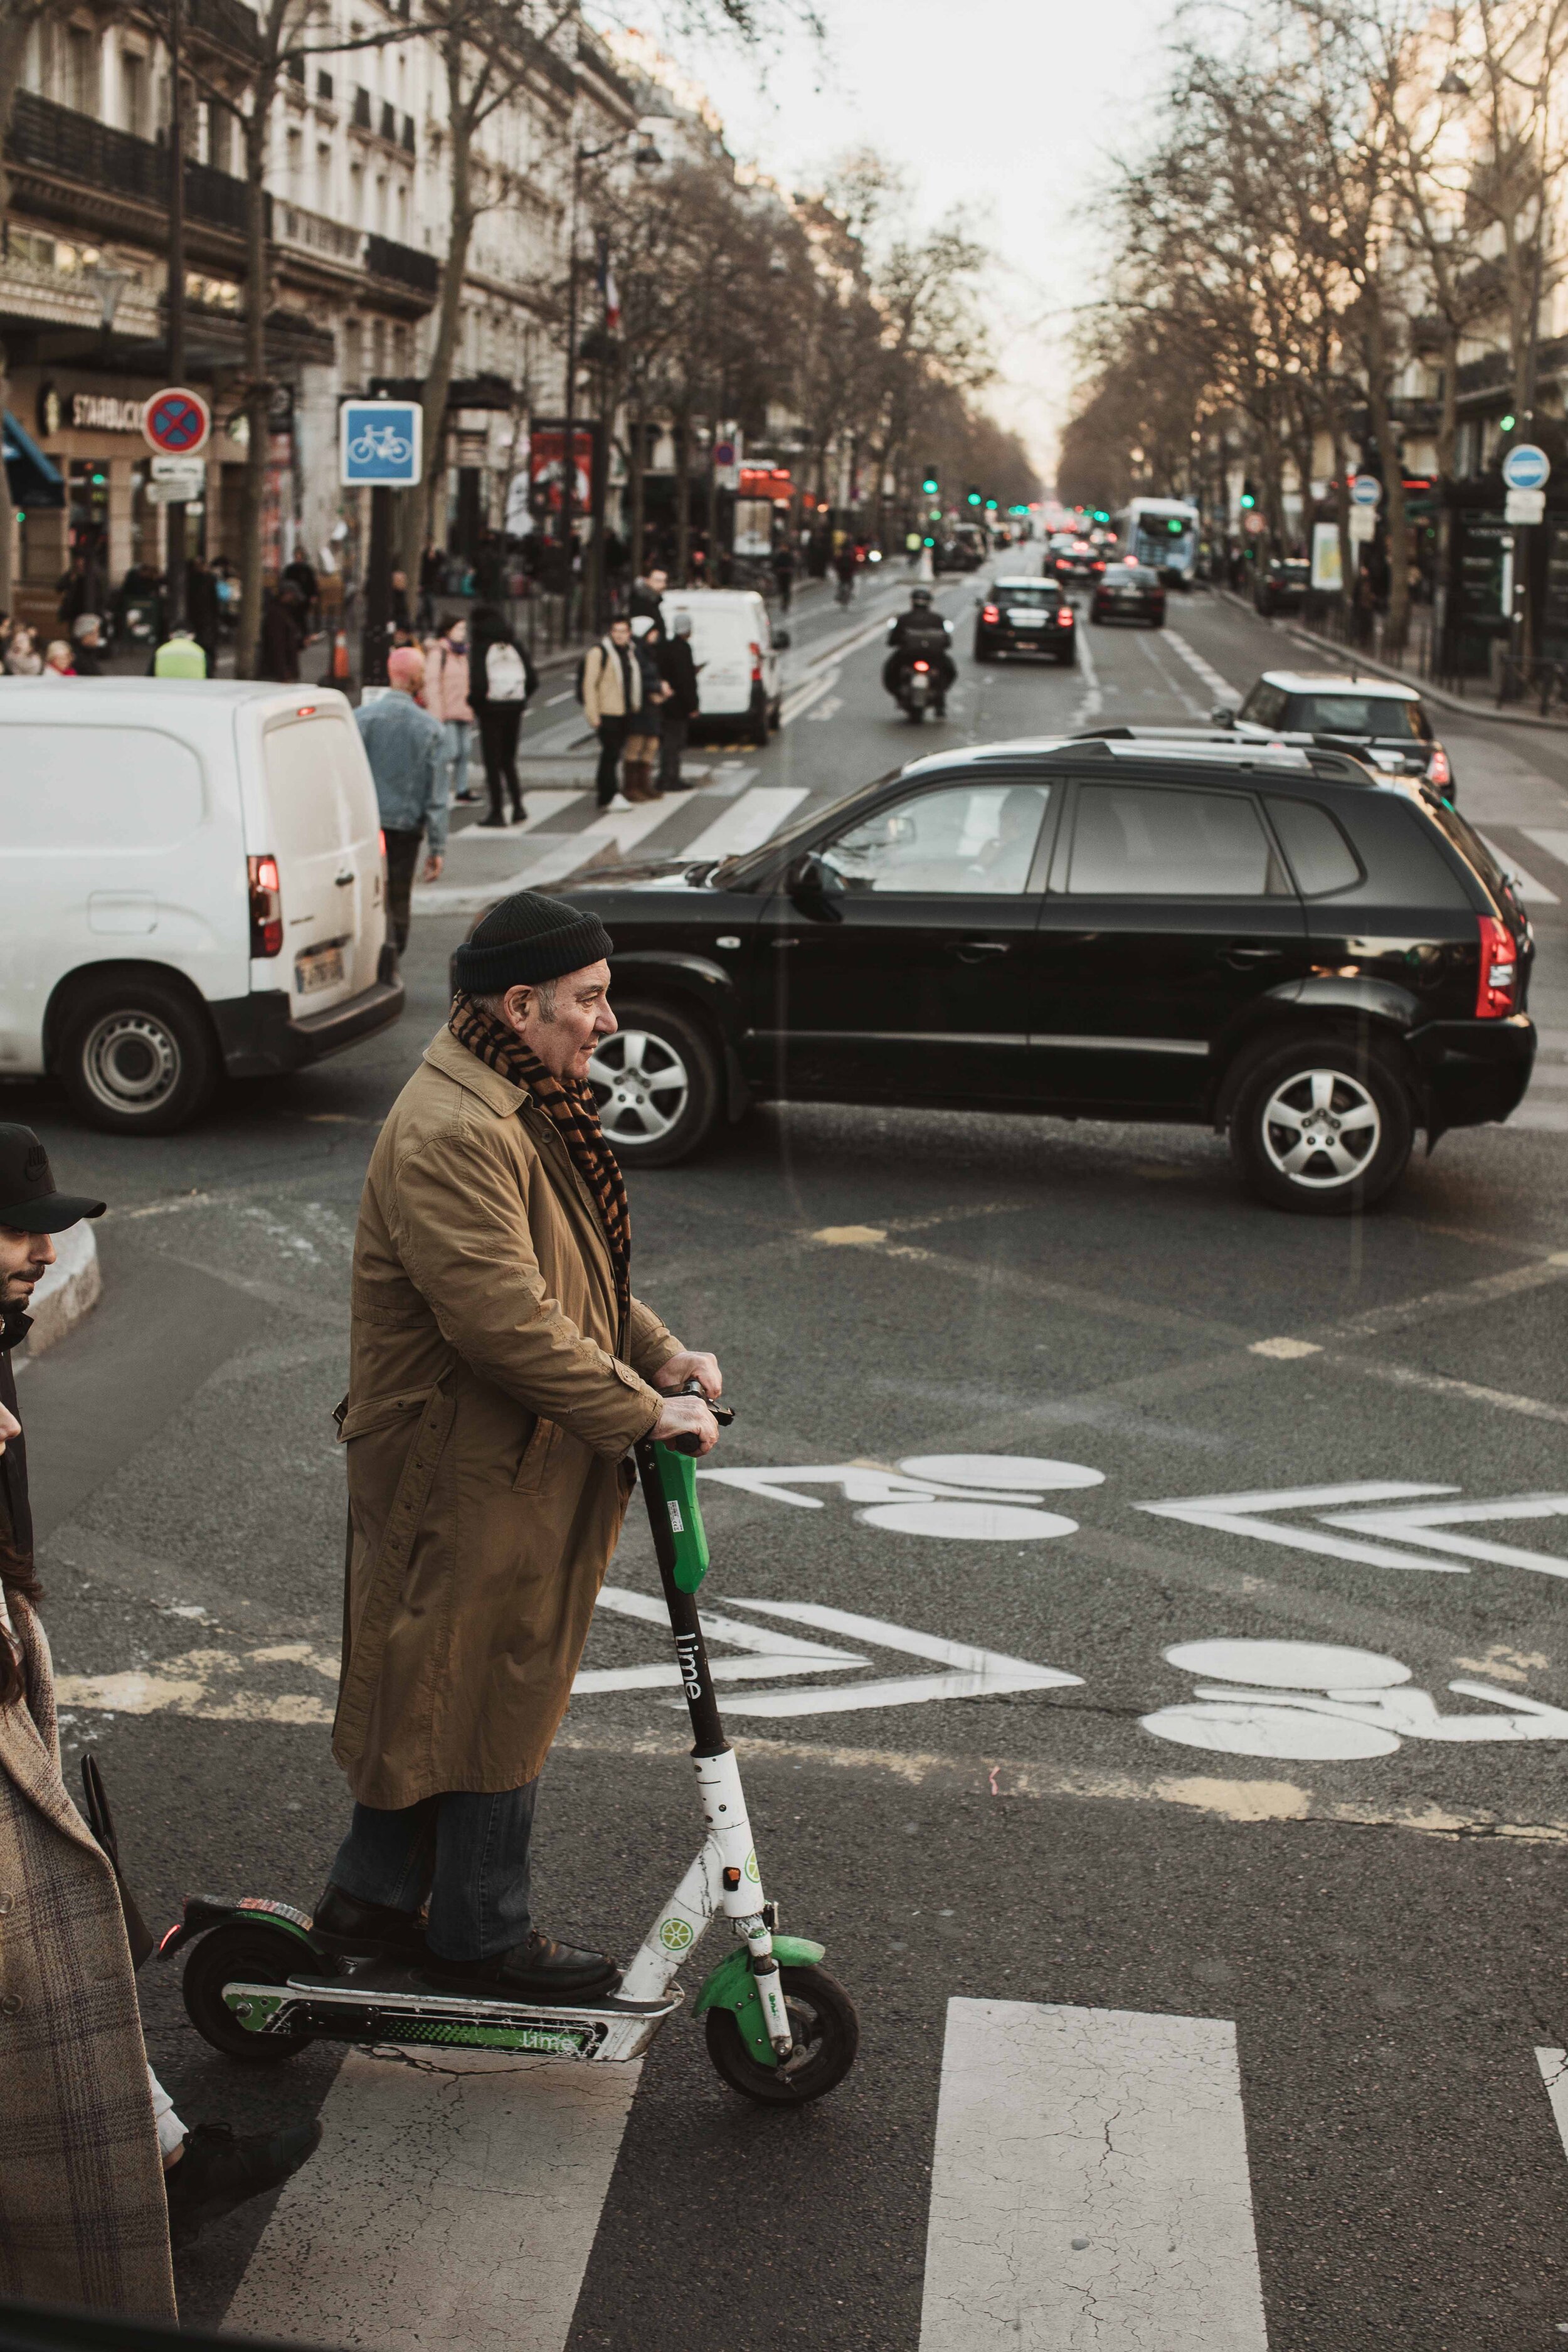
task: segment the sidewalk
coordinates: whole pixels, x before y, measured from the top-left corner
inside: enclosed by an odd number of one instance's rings
[[[1424,699],[1447,709],[1478,719],[1559,733],[1568,732],[1568,717],[1558,719],[1514,709],[1499,709],[1493,701],[1464,696],[1436,686],[1415,670],[1378,658],[1307,627],[1301,621],[1286,618],[1269,618],[1258,614],[1251,602],[1227,587],[1214,585],[1211,592],[1266,626],[1284,633],[1300,645],[1330,656],[1336,670],[1363,669],[1416,688]]]

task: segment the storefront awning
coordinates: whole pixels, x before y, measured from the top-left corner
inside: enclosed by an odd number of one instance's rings
[[[6,410],[3,419],[3,457],[8,497],[14,506],[29,509],[62,507],[65,502],[65,482],[58,467],[35,442],[13,415]]]

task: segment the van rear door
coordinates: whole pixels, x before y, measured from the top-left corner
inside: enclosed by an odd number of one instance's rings
[[[289,991],[291,1018],[308,1017],[374,986],[384,933],[379,815],[368,762],[352,716],[340,705],[280,711],[263,727],[262,766],[268,839],[255,845],[279,861],[284,940],[277,983]]]
[[[698,689],[702,717],[737,716],[749,710],[752,697],[751,623],[743,609],[726,595],[709,598],[700,595],[688,599],[664,599],[665,626],[672,628],[677,614],[689,614],[692,625],[691,650],[699,667]]]

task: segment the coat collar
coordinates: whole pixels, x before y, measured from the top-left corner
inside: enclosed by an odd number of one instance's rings
[[[423,1060],[474,1095],[499,1117],[509,1117],[531,1098],[527,1089],[513,1083],[482,1061],[454,1037],[449,1028],[444,1026],[425,1051]]]
[[[68,1837],[96,1853],[100,1850],[64,1788],[59,1763],[51,1664],[47,1642],[40,1623],[26,1611],[17,1611],[14,1628],[22,1647],[37,1719],[25,1697],[0,1708],[0,1767],[42,1814]]]

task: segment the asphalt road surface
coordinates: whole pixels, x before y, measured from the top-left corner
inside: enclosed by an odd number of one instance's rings
[[[1568,2336],[1568,1706],[1564,1143],[1568,1100],[1568,738],[1445,714],[1462,804],[1527,878],[1542,944],[1532,1000],[1545,1047],[1525,1109],[1506,1128],[1449,1134],[1384,1208],[1353,1223],[1290,1218],[1242,1194],[1220,1141],[1202,1131],[847,1108],[763,1109],[689,1167],[633,1179],[637,1285],[689,1342],[717,1349],[740,1417],[703,1486],[719,1658],[767,1886],[860,2005],[861,2059],[836,2095],[797,2115],[753,2109],[722,2088],[689,2018],[675,2018],[637,2071],[310,2053],[264,2074],[220,2060],[185,2025],[174,1963],[143,1974],[151,2054],[187,2119],[323,2116],[321,2153],[274,2206],[235,2215],[179,2265],[184,2318],[324,2345],[558,2352],[874,2347],[874,2352],[1531,2352]],[[894,579],[847,615],[808,598],[795,614],[783,731],[765,751],[699,751],[700,789],[598,830],[569,684],[528,721],[528,831],[458,837],[443,884],[420,898],[401,1027],[296,1079],[232,1090],[194,1133],[135,1145],[78,1130],[47,1087],[6,1097],[47,1135],[63,1182],[105,1194],[103,1306],[22,1381],[68,1748],[100,1754],[143,1908],[162,1922],[188,1888],[314,1900],[348,1810],[328,1748],[340,1608],[343,1478],[329,1413],[342,1391],[354,1203],[377,1123],[443,1015],[446,960],[475,907],[508,882],[648,849],[738,845],[921,751],[1108,719],[1192,719],[1268,666],[1318,659],[1221,597],[1177,599],[1163,634],[1084,628],[1077,670],[973,666],[966,630],[978,583],[946,587],[962,668],[946,725],[914,733],[879,689],[879,622],[903,593]],[[634,1515],[547,1782],[537,1842],[540,1924],[629,1953],[699,1841],[679,1694],[634,1672],[664,1660],[647,1530]]]

